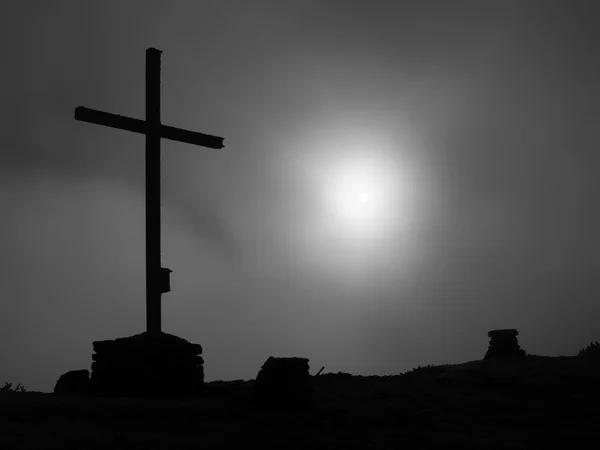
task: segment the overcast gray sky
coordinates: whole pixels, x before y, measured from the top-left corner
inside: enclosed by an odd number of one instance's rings
[[[482,358],[488,346],[487,330],[517,327],[521,346],[531,354],[572,355],[593,340],[600,340],[598,234],[600,228],[598,128],[599,73],[597,7],[593,1],[502,1],[321,1],[7,2],[0,23],[2,43],[0,154],[0,286],[0,381],[22,382],[30,390],[51,391],[59,375],[69,370],[91,367],[92,341],[127,336],[145,331],[144,237],[144,136],[73,120],[78,105],[139,118],[144,115],[144,64],[146,47],[162,49],[162,119],[165,124],[225,137],[226,148],[218,151],[167,141],[162,142],[163,266],[172,269],[172,292],[163,296],[163,330],[204,346],[206,380],[253,378],[269,355],[309,357],[311,369],[380,375],[403,372],[419,365],[459,363]]]

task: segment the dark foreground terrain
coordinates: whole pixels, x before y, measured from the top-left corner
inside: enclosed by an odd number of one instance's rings
[[[600,360],[581,357],[553,357],[529,356],[521,360],[509,362],[489,361],[474,361],[462,364],[419,368],[402,375],[378,377],[351,376],[347,374],[325,374],[311,378],[315,391],[315,404],[302,408],[285,408],[256,404],[252,381],[213,382],[206,384],[205,394],[200,398],[163,400],[70,398],[57,397],[52,394],[7,392],[0,395],[0,449],[248,449],[252,448],[345,449],[499,449],[600,448]]]

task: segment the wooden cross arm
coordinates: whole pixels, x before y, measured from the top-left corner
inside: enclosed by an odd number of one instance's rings
[[[147,134],[149,130],[149,124],[145,121],[105,112],[95,110],[81,106],[75,108],[75,120],[121,129],[142,134]],[[160,137],[172,140],[215,149],[220,149],[224,147],[223,142],[224,138],[216,136],[181,129],[160,124]]]

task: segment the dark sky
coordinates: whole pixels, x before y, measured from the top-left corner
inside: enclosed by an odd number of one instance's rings
[[[143,119],[145,48],[162,49],[162,123],[225,137],[225,149],[218,151],[167,141],[162,142],[163,266],[173,269],[172,292],[163,296],[163,330],[204,346],[206,380],[253,378],[269,355],[309,357],[312,374],[319,369],[378,375],[403,372],[419,365],[458,363],[482,358],[488,346],[487,330],[517,327],[521,346],[531,354],[572,355],[593,340],[600,340],[600,266],[598,250],[600,176],[598,10],[595,1],[442,1],[290,1],[184,2],[14,1],[4,4],[0,25],[2,48],[0,124],[0,286],[0,381],[21,382],[30,390],[51,391],[59,375],[69,370],[91,367],[92,341],[127,336],[145,331],[144,237],[144,136],[75,121],[74,108],[78,105]]]

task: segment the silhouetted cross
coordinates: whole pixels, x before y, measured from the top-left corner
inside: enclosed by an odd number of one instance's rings
[[[148,334],[157,334],[161,332],[161,294],[170,291],[169,276],[171,270],[161,267],[161,257],[160,253],[161,243],[160,178],[160,142],[162,138],[218,149],[223,148],[223,138],[162,125],[160,119],[160,59],[162,51],[150,47],[146,51],[146,121],[99,111],[80,106],[75,109],[75,119],[81,121],[117,128],[146,135],[146,166],[145,175],[146,209],[146,321]]]

